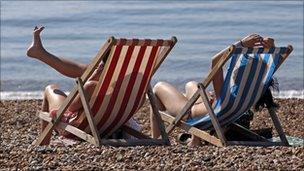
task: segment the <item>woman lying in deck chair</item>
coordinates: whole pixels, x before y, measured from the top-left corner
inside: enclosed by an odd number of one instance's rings
[[[155,85],[153,90],[158,100],[159,105],[161,110],[166,111],[171,115],[174,116],[178,115],[186,104],[188,100],[192,97],[197,90],[197,82],[192,81],[185,84],[185,94],[183,94],[174,87],[168,83],[164,82],[160,82]],[[235,43],[236,47],[254,47],[258,46],[266,48],[274,47],[274,40],[268,37],[264,38],[257,34],[251,34],[242,39],[242,40]],[[202,116],[208,113],[208,112],[201,98],[199,98],[196,102],[191,108],[191,111],[186,115],[183,118],[184,121],[190,118],[194,118]],[[211,101],[215,101],[215,98],[218,97],[220,92],[223,81],[223,73],[218,72],[215,80],[213,80],[214,92],[209,92],[209,98]],[[258,108],[258,105],[262,106],[264,103],[269,107],[269,105],[275,106],[272,100],[271,92],[267,91],[265,94],[269,97],[262,96],[260,100],[267,99],[270,101],[262,103],[258,102],[255,108]],[[152,137],[159,137],[159,131],[154,123],[154,118],[151,116]],[[191,140],[188,144],[188,146],[196,146],[201,144],[200,139],[193,134]],[[221,57],[221,55],[216,58],[212,59],[212,67],[214,67]]]
[[[82,75],[88,66],[84,64],[58,57],[50,53],[46,50],[44,48],[41,41],[40,34],[45,27],[35,27],[33,33],[33,41],[27,51],[28,56],[39,60],[43,62],[56,70],[60,73],[68,77],[74,78],[83,76]],[[64,92],[60,90],[58,85],[52,84],[45,88],[42,106],[42,111],[49,112],[52,117],[56,117],[56,113],[60,106],[66,98],[67,96]],[[61,119],[64,122],[74,124],[72,123],[78,121],[79,114],[82,110],[82,106],[81,101],[79,96],[77,96],[65,113]],[[103,69],[103,62],[96,69],[89,79],[84,85],[84,90],[91,96],[98,82],[98,79]],[[132,117],[126,124],[131,127],[137,130],[140,130],[140,127]],[[48,122],[42,120],[41,125],[41,130],[44,130]],[[55,129],[62,135],[68,134],[69,133],[60,129]],[[49,144],[50,136],[49,137],[41,144]]]

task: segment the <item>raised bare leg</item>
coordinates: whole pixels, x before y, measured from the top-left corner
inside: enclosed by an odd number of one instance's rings
[[[152,138],[156,138],[160,137],[161,133],[157,123],[157,120],[154,113],[151,104],[150,107],[150,125],[152,132],[151,130],[151,134]],[[166,110],[162,103],[159,100],[155,95],[156,99],[155,97],[156,102],[159,107],[159,110],[164,111]]]
[[[44,28],[45,27],[39,27],[39,28],[36,26],[33,31],[33,35],[32,42],[28,49],[27,50],[27,56],[34,58],[38,58],[45,55],[46,51],[43,46],[41,41],[40,34]]]
[[[48,52],[43,46],[40,35],[44,28],[45,27],[39,27],[39,28],[36,26],[33,31],[33,40],[31,44],[27,50],[27,56],[37,59],[41,61],[50,66],[62,74],[66,76],[74,78],[79,77],[82,75],[85,70],[87,66],[88,65],[78,63],[64,58],[60,58]]]

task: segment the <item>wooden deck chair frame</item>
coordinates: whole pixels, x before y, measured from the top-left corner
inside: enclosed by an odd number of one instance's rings
[[[93,119],[91,110],[89,106],[89,101],[86,93],[84,90],[83,86],[100,62],[107,57],[107,54],[113,46],[117,43],[119,39],[115,39],[114,37],[110,37],[107,41],[102,47],[84,73],[81,77],[76,79],[76,84],[59,109],[56,114],[56,119],[51,119],[48,112],[38,112],[38,117],[48,122],[48,124],[44,130],[40,135],[37,140],[32,143],[35,145],[41,145],[47,136],[47,135],[51,134],[57,124],[61,128],[86,141],[97,146],[105,145],[116,146],[125,146],[148,145],[170,145],[170,142],[167,133],[166,133],[164,124],[158,111],[159,111],[158,106],[156,105],[152,105],[157,121],[158,126],[161,131],[161,139],[154,139],[150,137],[127,126],[121,126],[128,134],[140,139],[101,139],[101,138],[97,130],[96,124]],[[89,125],[92,135],[89,134],[73,126],[66,123],[61,122],[60,120],[64,113],[67,109],[78,93],[79,93],[85,114],[88,121]],[[164,40],[162,44],[168,47],[160,52],[159,56],[160,60],[155,65],[152,76],[165,58],[169,53],[176,43],[177,41],[176,37],[172,37],[171,40]],[[148,97],[152,104],[155,102],[155,97],[152,91],[152,86],[148,83],[147,91]],[[133,39],[126,39],[126,45],[130,45],[136,41],[137,45],[141,45],[145,43],[145,40]],[[151,40],[151,44],[156,44],[158,40]]]
[[[230,128],[251,138],[253,141],[227,141],[224,132],[225,128],[221,127],[209,101],[207,96],[206,89],[211,82],[214,78],[216,74],[224,65],[229,59],[232,55],[235,49],[235,45],[231,45],[231,46],[223,50],[214,57],[224,54],[212,70],[209,73],[207,78],[203,82],[198,84],[198,89],[196,92],[186,104],[179,114],[175,118],[167,113],[160,111],[163,121],[170,123],[166,130],[168,134],[177,126],[182,129],[216,146],[222,147],[229,145],[236,145],[259,146],[271,146],[280,145],[289,146],[288,142],[285,135],[278,117],[275,112],[275,108],[268,109],[268,112],[271,118],[277,132],[278,132],[281,142],[272,142],[261,136],[235,123],[232,123]],[[190,125],[185,122],[181,120],[185,114],[189,111],[199,97],[201,97],[209,113],[213,127],[216,133],[217,137],[212,135],[207,132]],[[287,50],[287,54],[283,55],[278,65],[278,67],[282,64],[292,51],[293,49],[291,45],[288,45]]]

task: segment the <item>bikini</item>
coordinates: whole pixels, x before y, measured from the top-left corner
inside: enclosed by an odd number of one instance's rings
[[[72,112],[68,110],[62,115],[62,116],[60,120],[61,120],[61,122],[67,123],[74,126],[77,124],[76,122],[78,118],[79,115],[80,117],[80,115],[79,111]],[[74,136],[70,133],[56,126],[55,129],[59,134],[67,138],[73,138]],[[52,119],[53,121],[56,117],[56,114],[58,110],[59,109],[54,109],[50,111],[50,116]]]

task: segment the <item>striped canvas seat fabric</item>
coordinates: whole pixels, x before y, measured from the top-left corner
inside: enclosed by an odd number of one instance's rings
[[[216,100],[215,104],[214,111],[221,125],[224,126],[237,120],[245,112],[251,108],[258,100],[261,96],[266,90],[271,80],[273,75],[277,69],[280,60],[283,54],[287,53],[287,48],[281,47],[283,48],[272,48],[268,49],[260,48],[236,48],[233,53],[230,59],[230,63],[226,72],[223,85],[221,89],[220,98]],[[187,123],[193,126],[199,127],[201,129],[210,129],[212,125],[209,115],[200,118],[196,118],[187,120]]]
[[[152,75],[153,75],[154,71],[162,61],[159,57],[162,52],[171,45],[172,41],[164,40],[152,40],[148,39],[144,40],[132,39],[129,40],[125,39],[118,39],[117,43],[112,47],[103,71],[99,79],[99,82],[90,100],[90,106],[92,111],[93,117],[98,129],[102,136],[110,135],[132,117],[134,113],[138,110],[143,99],[148,85]],[[80,123],[77,127],[82,130],[89,132],[90,129],[87,121],[83,115],[83,117]]]

